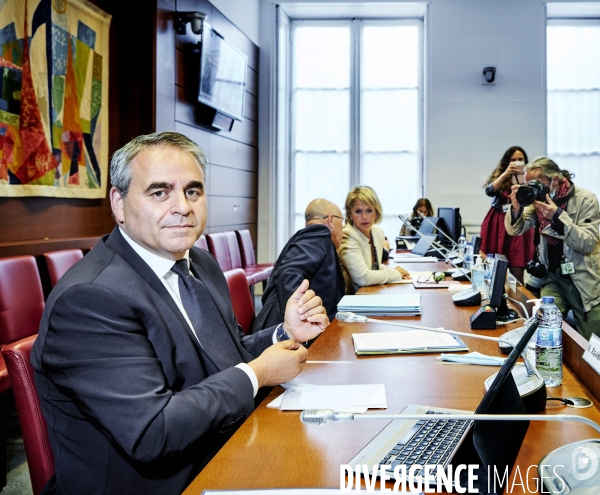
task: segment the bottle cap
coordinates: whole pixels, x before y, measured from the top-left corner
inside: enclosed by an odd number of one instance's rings
[[[542,297],[542,304],[553,304],[555,298],[551,296],[546,296]]]

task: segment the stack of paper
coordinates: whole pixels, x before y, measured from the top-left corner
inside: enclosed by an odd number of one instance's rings
[[[444,333],[439,333],[423,330],[408,330],[397,332],[385,332],[352,334],[356,355],[396,354],[411,353],[440,352],[449,350],[462,351],[467,351],[468,347],[464,343],[458,336]]]
[[[369,408],[387,408],[385,389],[383,384],[326,385],[319,385],[301,384],[289,386],[283,394],[266,406],[270,408],[278,408],[282,410],[329,409],[337,411],[364,413]]]
[[[342,298],[338,304],[338,312],[351,312],[363,315],[372,316],[412,316],[421,314],[421,296],[417,293],[408,293],[406,294],[377,294],[355,295],[347,295]]]

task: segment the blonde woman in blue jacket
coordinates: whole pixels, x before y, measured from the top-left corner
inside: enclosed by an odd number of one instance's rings
[[[345,202],[346,218],[342,241],[338,253],[343,265],[346,282],[347,293],[354,293],[361,287],[388,283],[410,278],[409,273],[400,266],[392,267],[383,264],[382,260],[385,238],[383,230],[375,224],[380,222],[382,218],[382,207],[376,192],[368,186],[356,186],[348,194]]]

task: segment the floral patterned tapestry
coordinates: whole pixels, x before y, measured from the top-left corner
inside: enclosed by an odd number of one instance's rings
[[[110,16],[85,0],[0,0],[0,196],[46,196],[80,198],[100,198],[106,195],[108,164],[108,56]]]

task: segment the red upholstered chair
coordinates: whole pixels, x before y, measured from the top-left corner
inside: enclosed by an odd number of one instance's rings
[[[225,232],[206,234],[209,250],[217,260],[224,272],[238,268],[243,268],[241,254],[236,234],[234,231],[227,231]],[[251,270],[248,271],[244,269],[248,285],[252,286],[256,283],[255,276],[255,272]]]
[[[206,237],[203,233],[195,243],[194,246],[198,247],[207,251],[209,251],[208,244],[206,238]]]
[[[34,495],[39,494],[46,483],[54,472],[54,458],[49,441],[47,424],[42,414],[38,395],[33,377],[33,369],[30,363],[30,355],[32,347],[37,335],[34,335],[5,346],[1,351],[7,366],[12,385],[12,388],[22,433],[24,446]]]
[[[228,285],[234,313],[238,322],[242,328],[245,334],[248,334],[252,327],[255,317],[254,306],[251,294],[244,271],[240,267],[232,270],[226,271],[224,273]]]
[[[0,346],[20,340],[31,335],[37,334],[45,304],[41,282],[35,258],[29,255],[0,258]]]
[[[58,281],[68,269],[83,257],[83,253],[81,249],[69,249],[65,250],[61,250],[44,253],[44,256],[48,270],[52,287],[54,287]]]
[[[206,238],[209,252],[216,258],[221,268],[224,272],[233,269],[231,262],[228,243],[224,233],[212,233],[210,234],[206,234]]]
[[[247,276],[250,275],[253,277],[255,283],[266,281],[270,275],[273,269],[274,263],[269,263],[257,264],[255,259],[254,248],[250,232],[248,229],[244,229],[235,231],[241,255],[242,265]]]
[[[0,258],[0,348],[6,345],[30,336],[37,334],[45,303],[42,286],[35,258],[29,255]],[[6,464],[5,431],[7,408],[4,402],[0,407],[0,488],[5,485]],[[0,358],[0,394],[6,392],[11,386],[9,377],[4,360]]]

